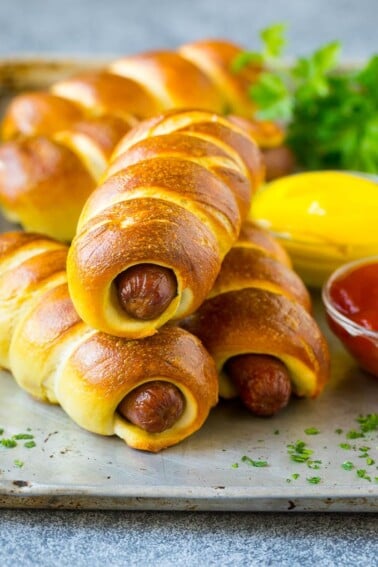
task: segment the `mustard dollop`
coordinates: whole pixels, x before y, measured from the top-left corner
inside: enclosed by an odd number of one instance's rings
[[[250,213],[251,218],[271,230],[287,249],[292,258],[295,268],[309,285],[321,285],[331,272],[343,263],[362,257],[378,254],[378,182],[353,173],[334,171],[300,173],[284,177],[265,185],[255,196]]]

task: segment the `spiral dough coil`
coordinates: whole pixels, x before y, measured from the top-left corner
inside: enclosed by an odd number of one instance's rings
[[[272,415],[284,407],[289,401],[292,393],[300,397],[315,397],[321,392],[329,376],[329,353],[327,344],[318,326],[310,313],[311,307],[309,294],[299,277],[292,271],[289,258],[277,242],[265,231],[250,223],[246,223],[243,227],[239,240],[225,258],[219,275],[209,297],[196,313],[182,322],[182,326],[200,338],[215,360],[220,378],[220,396],[227,398],[240,396],[245,405],[254,413],[263,416]]]
[[[113,62],[104,69],[85,73],[54,83],[49,90],[18,95],[11,102],[5,114],[1,127],[1,135],[5,143],[0,147],[0,205],[4,214],[11,220],[21,223],[25,230],[36,231],[64,241],[71,241],[75,233],[77,221],[85,201],[100,181],[117,142],[138,122],[172,108],[196,108],[222,114],[238,113],[246,117],[237,124],[251,133],[260,147],[272,151],[271,146],[277,146],[280,153],[284,135],[282,128],[275,124],[248,120],[256,110],[248,96],[248,85],[255,81],[261,70],[259,66],[249,65],[237,74],[232,71],[231,62],[243,49],[226,41],[197,41],[184,46],[175,51],[155,51],[122,58]]]
[[[110,336],[90,328],[79,318],[69,297],[66,280],[65,266],[67,247],[37,234],[17,233],[0,234],[0,364],[11,371],[19,385],[33,396],[43,401],[59,404],[76,423],[89,431],[103,435],[117,435],[133,448],[155,452],[175,444],[199,429],[206,419],[211,408],[217,401],[217,381],[214,363],[197,338],[176,327],[165,328],[153,337],[137,341],[129,341]]]
[[[261,155],[254,141],[240,128],[225,118],[210,112],[182,110],[169,112],[146,121],[135,127],[119,144],[101,185],[90,196],[79,219],[78,230],[69,252],[67,268],[70,293],[79,314],[88,324],[110,334],[132,338],[140,338],[152,334],[167,321],[179,319],[196,310],[210,292],[224,257],[238,237],[242,221],[247,216],[252,194],[264,175]],[[145,269],[152,270],[152,265],[164,271],[164,275],[148,278]],[[165,294],[162,277],[170,279],[171,294]],[[153,296],[154,306],[148,303]]]

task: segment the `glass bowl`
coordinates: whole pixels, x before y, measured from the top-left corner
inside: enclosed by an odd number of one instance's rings
[[[378,378],[378,330],[372,330],[365,327],[353,320],[346,314],[341,312],[339,308],[335,305],[331,292],[336,283],[341,281],[349,274],[364,266],[377,265],[378,271],[378,256],[373,256],[360,259],[352,262],[348,262],[332,273],[322,288],[322,298],[326,313],[327,322],[331,330],[338,338],[349,352],[356,360],[360,367],[374,376]],[[378,312],[378,303],[372,308]]]

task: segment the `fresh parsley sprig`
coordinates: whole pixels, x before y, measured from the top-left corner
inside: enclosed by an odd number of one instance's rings
[[[232,70],[236,73],[240,71],[245,67],[250,64],[266,65],[268,62],[273,63],[282,54],[286,41],[285,35],[286,25],[282,23],[278,23],[260,31],[260,38],[262,42],[262,46],[260,51],[245,51],[238,54],[232,62]]]
[[[257,82],[249,87],[249,94],[259,109],[257,117],[261,119],[283,121],[287,124],[287,143],[295,153],[300,164],[306,169],[347,169],[378,173],[378,55],[374,55],[361,70],[343,70],[338,67],[341,50],[341,43],[333,42],[321,47],[309,56],[298,58],[291,67],[285,67],[281,57],[286,44],[285,33],[287,27],[283,24],[277,24],[261,32],[262,47],[260,52],[245,52],[236,59],[233,66],[234,71],[238,72],[246,65],[258,62],[263,69]]]

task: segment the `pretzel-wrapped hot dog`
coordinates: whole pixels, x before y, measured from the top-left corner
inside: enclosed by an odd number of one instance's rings
[[[225,398],[240,396],[241,400],[253,413],[263,416],[272,415],[287,405],[292,393],[302,397],[315,397],[321,392],[328,378],[329,370],[329,354],[326,342],[310,312],[311,307],[309,295],[303,283],[290,267],[290,262],[280,246],[264,231],[251,224],[245,224],[239,240],[226,257],[219,275],[209,297],[196,313],[186,319],[181,325],[199,337],[215,359],[220,378],[220,395]]]
[[[138,341],[129,341],[110,336],[90,328],[80,319],[71,302],[67,288],[65,267],[67,247],[40,235],[23,233],[7,233],[0,236],[0,364],[11,371],[20,386],[35,397],[45,402],[58,403],[77,424],[90,431],[104,435],[117,435],[133,448],[155,452],[179,442],[200,428],[217,399],[217,381],[214,363],[197,338],[185,331],[175,327],[165,328],[152,337]]]
[[[219,271],[221,261],[238,236],[242,220],[246,217],[252,192],[261,180],[263,172],[260,153],[255,143],[245,132],[222,117],[212,113],[186,110],[170,112],[142,123],[130,132],[120,143],[102,184],[91,196],[84,207],[68,258],[68,277],[71,296],[80,315],[89,325],[114,335],[136,338],[151,335],[168,320],[181,318],[194,311],[208,294]]]
[[[73,239],[79,215],[88,196],[94,189],[108,165],[110,154],[121,137],[140,121],[172,108],[197,108],[219,113],[242,113],[245,119],[239,121],[238,126],[248,131],[262,147],[282,144],[282,131],[274,124],[248,120],[256,110],[248,98],[246,86],[255,80],[262,69],[253,65],[245,67],[241,73],[234,74],[230,62],[243,50],[229,41],[213,41],[201,41],[186,45],[176,51],[150,52],[119,59],[104,69],[81,74],[55,83],[46,91],[27,93],[15,97],[6,111],[1,128],[2,137],[6,144],[0,151],[0,205],[8,219],[21,223],[26,230],[41,232],[64,241]],[[277,137],[277,128],[281,135]]]
[[[0,146],[0,201],[4,215],[10,220],[21,223],[26,230],[38,231],[63,241],[70,241],[75,233],[77,222],[85,201],[94,190],[116,144],[129,128],[119,119],[104,116],[74,123],[69,130],[57,132],[49,137],[40,135],[7,142]]]

